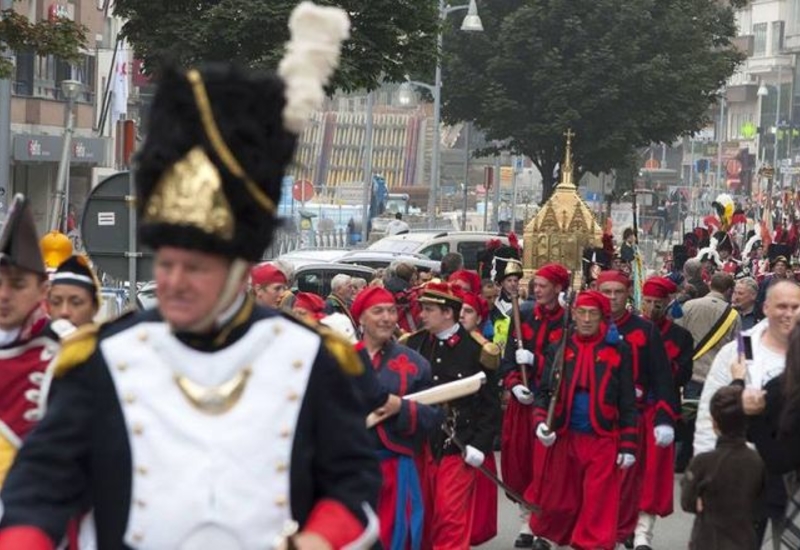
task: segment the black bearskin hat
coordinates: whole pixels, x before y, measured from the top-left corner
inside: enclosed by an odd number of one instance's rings
[[[137,157],[136,175],[141,241],[149,247],[172,246],[203,251],[248,261],[258,261],[270,242],[276,225],[282,178],[293,156],[298,137],[311,113],[324,99],[323,88],[338,63],[341,42],[348,37],[349,19],[343,10],[301,2],[290,17],[291,38],[277,75],[249,73],[226,64],[209,65],[183,73],[170,69],[164,74],[152,105],[147,137]]]
[[[276,212],[268,212],[251,193],[245,183],[228,168],[206,134],[201,113],[193,92],[193,87],[186,75],[171,70],[164,75],[152,105],[148,135],[137,158],[136,180],[141,220],[140,234],[144,244],[154,248],[165,245],[199,250],[257,262],[271,240],[276,224]],[[286,167],[292,159],[297,138],[283,127],[282,112],[285,103],[283,82],[276,76],[252,77],[230,66],[208,66],[197,72],[206,90],[212,114],[223,140],[246,174],[270,200],[273,205],[279,203],[282,179]],[[232,234],[224,237],[224,232],[191,220],[181,223],[180,216],[191,212],[169,212],[153,216],[151,199],[166,174],[198,147],[218,170],[223,195],[233,216]],[[212,205],[195,194],[201,189],[189,187],[186,193],[181,190],[176,191],[179,200],[163,207],[191,210],[208,209]],[[200,171],[206,168],[189,166],[182,177],[186,179],[193,168],[199,177],[207,177]],[[199,182],[198,187],[208,187],[208,182]]]

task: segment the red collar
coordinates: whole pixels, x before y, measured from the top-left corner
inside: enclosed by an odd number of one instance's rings
[[[548,320],[555,320],[559,318],[564,313],[564,309],[557,301],[555,308],[549,309],[538,304],[534,306],[534,313],[536,319]]]
[[[631,311],[627,311],[618,319],[613,320],[614,323],[619,327],[625,324],[631,319],[632,315]]]

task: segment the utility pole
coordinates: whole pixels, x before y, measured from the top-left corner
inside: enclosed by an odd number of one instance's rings
[[[0,80],[0,215],[4,215],[8,205],[8,197],[11,185],[10,176],[11,136],[11,90],[13,74],[7,78]],[[13,8],[13,0],[0,0],[0,9],[8,10]],[[14,53],[7,49],[3,55],[14,65]]]

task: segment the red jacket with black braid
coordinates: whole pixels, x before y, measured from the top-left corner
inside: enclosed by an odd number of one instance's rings
[[[598,335],[588,338],[573,334],[569,337],[565,351],[561,385],[558,392],[552,429],[563,434],[569,427],[575,394],[580,389],[587,391],[589,398],[589,413],[592,429],[598,436],[619,437],[619,451],[636,455],[637,445],[637,416],[630,349],[623,341],[611,345],[605,341],[605,326]],[[534,404],[534,426],[546,420],[547,412],[554,389],[555,358],[558,346],[554,345],[548,348],[545,369]]]

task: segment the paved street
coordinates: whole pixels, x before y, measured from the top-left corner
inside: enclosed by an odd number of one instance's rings
[[[656,525],[653,546],[654,550],[683,550],[687,548],[693,519],[691,515],[684,513],[680,508],[678,500],[679,496],[679,476],[675,477],[675,511],[672,516],[664,519],[659,519]],[[488,550],[512,550],[514,541],[516,537],[518,528],[517,509],[504,495],[500,493],[499,504],[498,536],[491,541],[476,548]],[[769,548],[765,543],[764,549]],[[499,465],[499,454],[497,458]]]

